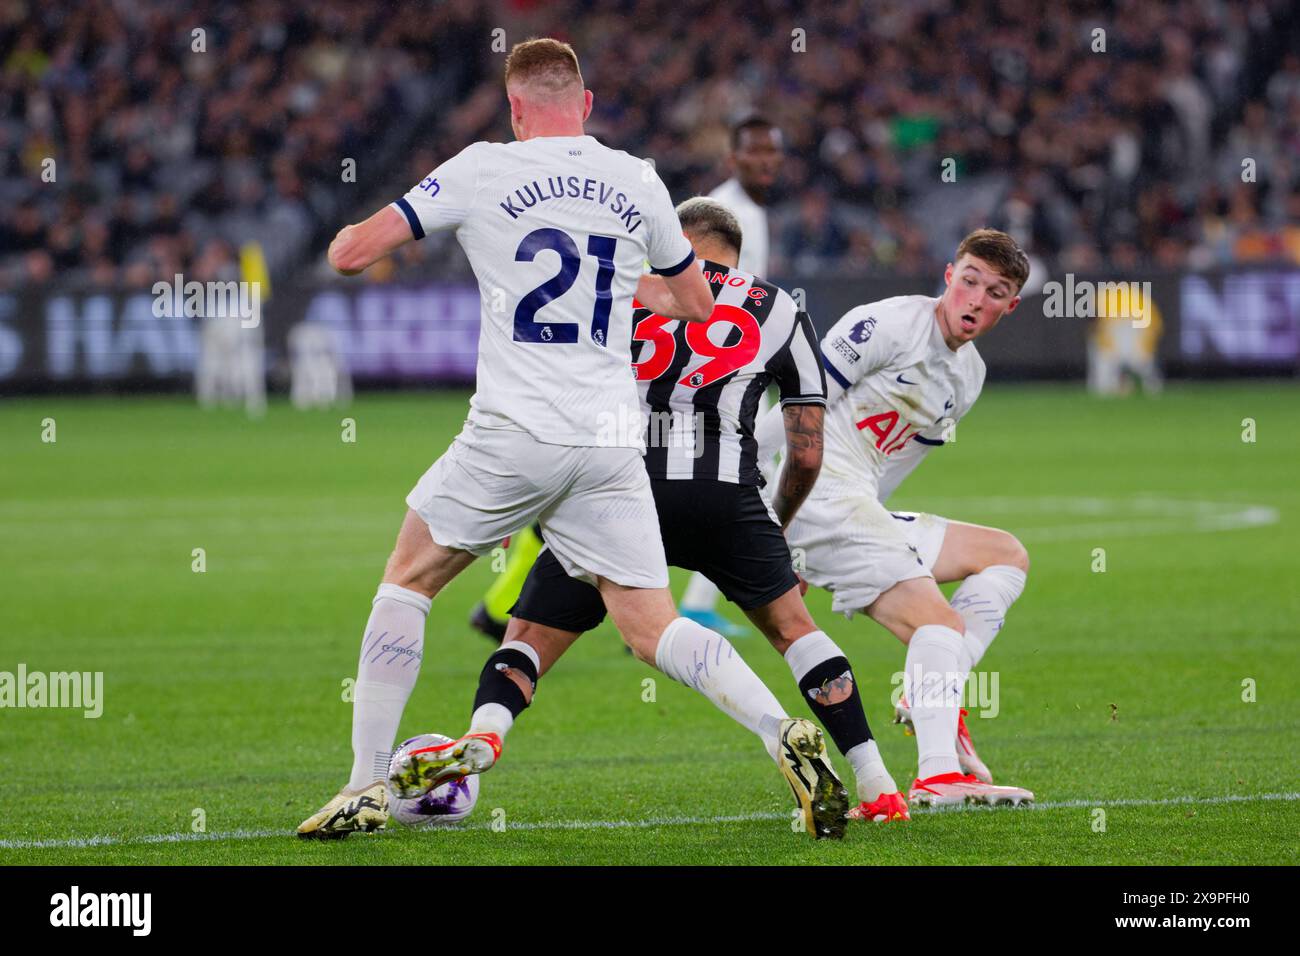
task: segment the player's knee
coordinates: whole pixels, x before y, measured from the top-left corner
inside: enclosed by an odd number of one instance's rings
[[[965,634],[965,623],[960,614],[947,603],[941,603],[927,609],[924,614],[925,620],[918,620],[915,626],[919,627],[928,624],[935,624],[944,626],[956,631],[960,634]]]
[[[656,667],[656,654],[659,640],[661,635],[651,633],[643,629],[633,629],[621,630],[620,634],[626,646],[636,659],[653,667]]]
[[[906,609],[901,621],[902,631],[909,636],[921,627],[929,625],[938,625],[950,628],[960,633],[964,633],[965,629],[964,621],[960,614],[940,597],[936,599],[928,599],[914,603]]]
[[[944,601],[924,601],[908,606],[899,613],[883,616],[871,615],[906,644],[916,630],[926,625],[940,625],[964,634],[965,624],[962,616]]]
[[[988,562],[987,566],[995,564],[1018,568],[1027,574],[1029,567],[1029,558],[1027,550],[1016,536],[1008,532],[1002,531],[999,536],[996,548],[996,559]]]

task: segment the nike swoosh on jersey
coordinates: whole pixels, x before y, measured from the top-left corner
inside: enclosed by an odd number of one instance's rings
[[[905,379],[901,372],[896,379],[899,383],[911,385],[916,385],[920,383],[910,381]]]

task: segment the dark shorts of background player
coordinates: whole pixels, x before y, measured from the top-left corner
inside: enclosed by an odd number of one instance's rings
[[[756,487],[704,479],[676,480],[651,480],[668,565],[703,573],[718,586],[725,597],[746,611],[769,604],[798,584],[785,536],[768,512]],[[607,613],[598,589],[567,575],[549,549],[543,551],[528,575],[519,598],[510,613],[519,619],[570,632],[585,632],[599,625]]]

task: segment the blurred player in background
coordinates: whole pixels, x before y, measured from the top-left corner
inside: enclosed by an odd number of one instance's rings
[[[1089,334],[1087,376],[1088,390],[1094,394],[1109,396],[1127,394],[1133,389],[1129,374],[1138,381],[1146,394],[1157,394],[1162,390],[1163,382],[1156,355],[1162,331],[1161,313],[1147,290],[1149,286],[1124,282],[1103,285],[1105,290],[1097,298],[1098,316],[1091,325]]]
[[[981,393],[986,368],[972,343],[1016,308],[1029,268],[1027,257],[1007,233],[981,229],[964,238],[946,272],[943,296],[900,296],[853,308],[822,338],[821,355],[829,379],[824,464],[816,485],[786,532],[791,546],[805,554],[805,579],[834,593],[832,608],[847,615],[865,612],[907,644],[904,697],[899,704],[898,719],[913,726],[919,751],[918,774],[908,794],[912,803],[941,805],[967,802],[1020,804],[1034,798],[1027,789],[994,786],[966,731],[961,701],[967,679],[1003,625],[1007,611],[1024,589],[1029,558],[1018,540],[1007,532],[923,514],[890,514],[883,501],[934,447],[942,446]],[[759,426],[760,461],[780,448],[781,422],[770,413]],[[949,604],[937,583],[963,581]]]
[[[261,312],[271,294],[270,276],[260,243],[248,242],[241,247],[239,257],[239,275],[242,285],[257,289],[257,315],[247,322],[244,317],[218,314],[203,318],[200,333],[200,351],[195,370],[195,393],[201,407],[208,408],[220,405],[235,406],[242,404],[250,417],[261,417],[266,412],[266,357]]]
[[[290,399],[295,408],[303,409],[329,407],[336,405],[346,406],[352,399],[352,383],[346,360],[338,344],[335,331],[324,323],[303,321],[292,327],[287,338],[291,374]]]
[[[266,411],[266,371],[264,339],[261,324],[245,328],[240,316],[217,316],[203,318],[200,332],[200,352],[195,373],[195,391],[199,405],[205,408],[242,405],[250,417],[260,417]]]
[[[734,175],[710,192],[709,196],[729,209],[737,219],[744,237],[738,265],[741,270],[757,276],[768,276],[770,239],[767,206],[783,160],[783,143],[781,130],[765,118],[754,116],[733,125],[730,136],[730,164]],[[679,606],[681,614],[728,636],[737,636],[746,630],[729,621],[716,610],[720,589],[703,574],[696,572],[691,576]]]
[[[342,274],[354,276],[401,246],[434,230],[454,229],[479,282],[482,303],[476,389],[464,429],[406,497],[409,506],[364,631],[354,698],[352,774],[340,792],[299,826],[299,836],[331,838],[382,827],[388,818],[386,781],[394,738],[424,655],[424,626],[433,599],[450,580],[508,536],[537,521],[564,572],[596,584],[625,641],[638,657],[701,693],[761,739],[789,775],[812,776],[811,761],[826,759],[820,733],[810,721],[787,719],[776,699],[722,636],[675,614],[639,427],[608,431],[608,418],[639,423],[639,396],[629,369],[633,292],[665,316],[699,322],[710,316],[714,300],[662,182],[648,163],[604,146],[583,131],[593,103],[571,46],[545,38],[515,45],[505,64],[505,83],[516,142],[472,144],[438,167],[400,199],[365,221],[342,229],[329,248],[329,263]],[[429,789],[440,772],[461,775],[494,763],[509,723],[480,719],[475,733],[451,744],[405,753],[398,771],[404,788]],[[531,696],[537,658],[507,641],[488,664],[492,697]],[[701,658],[715,661],[702,672],[695,665]],[[646,261],[658,275],[642,276]],[[514,308],[494,307],[503,296]]]
[[[648,435],[645,457],[669,564],[709,574],[783,655],[801,692],[854,769],[860,805],[851,816],[880,822],[909,819],[906,802],[884,764],[869,727],[849,661],[833,640],[816,626],[805,607],[782,530],[812,488],[821,465],[825,381],[812,321],[783,290],[736,267],[744,236],[735,217],[717,201],[697,197],[678,206],[678,215],[716,298],[713,316],[704,327],[677,322],[640,307],[635,314],[633,352]],[[531,647],[538,657],[540,677],[581,634],[600,625],[606,610],[598,590],[567,575],[550,550],[543,550],[510,614],[507,642]],[[775,519],[762,500],[754,428],[760,397],[772,383],[779,389],[788,456],[774,500]],[[820,768],[819,799],[807,801],[808,788],[795,785],[807,833],[837,837],[845,826],[847,801],[829,765]],[[522,696],[494,703],[485,685],[475,702],[475,723],[503,706],[511,723],[528,703]]]
[[[734,175],[709,193],[708,197],[721,203],[735,215],[744,236],[744,248],[740,251],[739,268],[753,275],[764,276],[769,274],[770,231],[768,221],[767,206],[783,160],[783,143],[781,130],[763,117],[750,117],[733,126],[730,136],[731,153],[729,159]]]

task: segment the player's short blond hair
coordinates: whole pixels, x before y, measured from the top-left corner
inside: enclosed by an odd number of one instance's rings
[[[507,57],[505,67],[505,82],[508,87],[512,82],[525,83],[551,93],[564,93],[573,89],[582,90],[584,86],[576,54],[570,44],[550,38],[532,38],[515,45]]]
[[[1003,277],[1015,285],[1017,292],[1024,286],[1030,271],[1028,257],[1009,234],[995,229],[981,228],[967,235],[958,246],[954,263],[960,260],[962,256],[968,254],[989,263]]]

